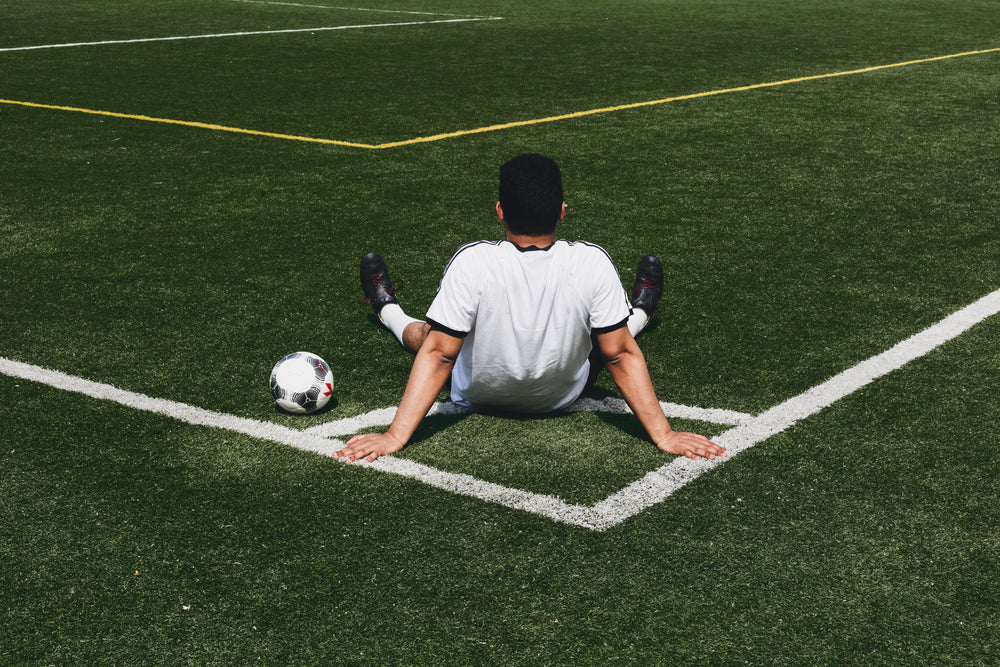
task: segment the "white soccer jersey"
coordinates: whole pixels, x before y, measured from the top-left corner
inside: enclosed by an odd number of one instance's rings
[[[591,331],[611,330],[625,324],[632,310],[612,260],[602,248],[592,244],[560,240],[546,249],[522,249],[507,241],[484,241],[467,244],[458,250],[447,267],[426,319],[449,334],[466,336],[452,373],[451,398],[455,403],[472,407],[530,413],[543,413],[568,407],[583,391],[589,372],[588,357],[592,348]]]

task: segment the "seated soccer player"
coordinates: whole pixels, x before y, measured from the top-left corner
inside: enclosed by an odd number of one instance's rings
[[[472,242],[458,249],[446,268],[425,320],[414,319],[401,310],[383,258],[373,251],[361,259],[361,283],[367,300],[383,324],[415,358],[399,409],[387,433],[353,436],[335,456],[345,461],[370,460],[403,449],[450,377],[450,396],[454,403],[480,410],[530,414],[550,413],[565,409],[578,398],[603,362],[627,403],[659,449],[693,459],[722,457],[727,452],[701,435],[674,431],[660,408],[642,353],[633,338],[647,326],[663,291],[662,263],[654,256],[643,257],[637,271],[634,297],[630,302],[611,259],[600,246],[556,239],[556,228],[565,215],[561,174],[556,162],[539,155],[527,153],[501,166],[497,213],[506,230],[505,240]]]

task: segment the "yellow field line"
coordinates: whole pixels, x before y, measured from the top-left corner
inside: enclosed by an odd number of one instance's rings
[[[228,132],[305,142],[360,148],[375,149],[376,145],[335,140],[267,132],[192,121],[187,121],[90,109],[75,107],[51,105],[20,101],[0,99],[0,104],[6,104],[45,109],[76,112],[80,113],[121,118],[176,125]]]
[[[549,117],[508,123],[388,143],[379,144],[373,147],[380,149],[399,147],[424,142],[432,142],[461,136],[527,126],[643,107],[732,93],[775,87],[790,84],[860,74],[881,70],[1000,51],[1000,47],[989,49],[959,53],[838,72],[807,76],[777,81],[683,95],[660,99],[575,112]]]
[[[606,107],[540,118],[494,125],[380,144],[370,144],[259,131],[191,121],[186,121],[73,107],[41,104],[29,102],[0,99],[0,103],[28,107],[84,113],[95,115],[146,121],[296,141],[376,150],[401,147],[421,143],[434,142],[464,136],[516,128],[644,107],[733,93],[769,88],[791,84],[860,74],[963,57],[1000,52],[999,47],[874,66],[851,70],[793,78],[776,81],[683,95],[648,101]]]

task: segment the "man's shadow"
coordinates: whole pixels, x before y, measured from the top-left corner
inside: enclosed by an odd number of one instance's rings
[[[429,415],[422,420],[404,450],[420,446],[424,442],[433,438],[473,416],[482,416],[503,421],[507,420],[520,423],[538,422],[569,417],[576,413],[569,411],[562,411],[536,415],[522,414],[493,410],[473,410],[460,408],[451,403],[448,399],[443,399],[446,413]],[[595,416],[601,421],[628,436],[649,443],[649,437],[633,413],[622,414],[609,412],[594,411]],[[618,394],[599,389],[588,389],[582,396],[601,400],[608,397],[621,398]]]

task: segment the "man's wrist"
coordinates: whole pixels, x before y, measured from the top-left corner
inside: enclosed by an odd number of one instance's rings
[[[409,438],[402,438],[398,435],[393,433],[391,429],[385,433],[385,436],[394,442],[397,446],[396,452],[397,451],[401,450],[405,445]]]
[[[667,441],[676,433],[669,425],[665,429],[658,432],[657,436],[652,438],[654,443],[658,446]]]

